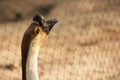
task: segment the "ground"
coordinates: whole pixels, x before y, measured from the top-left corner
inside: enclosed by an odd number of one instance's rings
[[[120,51],[119,53],[120,47],[120,14],[119,16],[120,10],[120,1],[118,0],[52,0],[50,1],[46,0],[42,1],[32,0],[27,1],[27,0],[22,1],[14,0],[8,1],[10,0],[0,0],[0,22],[1,20],[0,27],[0,63],[0,80],[21,80],[21,49],[20,49],[22,37],[27,27],[30,25],[32,17],[37,13],[40,13],[46,17],[46,19],[53,18],[57,18],[58,22],[52,30],[48,38],[45,43],[40,50],[41,50],[39,56],[38,62],[39,72],[39,76],[40,80],[119,80],[120,78]]]

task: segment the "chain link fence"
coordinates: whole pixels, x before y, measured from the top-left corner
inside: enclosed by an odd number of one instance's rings
[[[38,65],[39,79],[42,80],[120,80],[120,1],[118,0],[65,0],[63,1],[61,0],[49,14],[49,15],[44,17],[50,18],[54,18],[58,19],[58,22],[52,30],[48,38],[42,48],[41,48],[38,60]],[[1,23],[0,26],[0,80],[21,80],[22,75],[21,72],[21,41],[24,33],[28,26],[30,25],[31,21],[29,18],[28,20],[18,21],[20,22],[5,23],[7,24]]]

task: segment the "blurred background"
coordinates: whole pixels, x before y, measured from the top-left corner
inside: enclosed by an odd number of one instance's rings
[[[44,45],[41,49],[39,56],[38,63],[39,69],[39,76],[40,80],[120,80],[120,0],[0,0],[0,80],[21,80],[22,75],[21,72],[21,41],[24,33],[30,24],[34,15],[38,13],[42,15],[47,19],[54,18],[58,20],[58,22],[52,30],[49,36]]]

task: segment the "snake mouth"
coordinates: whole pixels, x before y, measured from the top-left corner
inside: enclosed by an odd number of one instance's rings
[[[53,27],[58,21],[55,19],[49,19],[51,20],[47,20],[46,23],[47,27],[45,27],[48,33],[50,32]]]

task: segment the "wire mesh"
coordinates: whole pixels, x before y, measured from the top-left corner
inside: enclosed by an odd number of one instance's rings
[[[38,65],[39,79],[42,80],[120,80],[120,35],[120,9],[119,4],[120,6],[120,1],[118,0],[64,0],[56,4],[56,6],[47,17],[48,18],[54,17],[54,18],[58,19],[58,22],[49,35],[49,36],[45,43],[40,50],[40,52],[38,60]],[[24,33],[26,29],[30,24],[31,20],[22,20],[24,21],[2,24],[1,22],[0,27],[0,76],[0,80],[21,80],[21,50],[20,52],[21,41]]]

